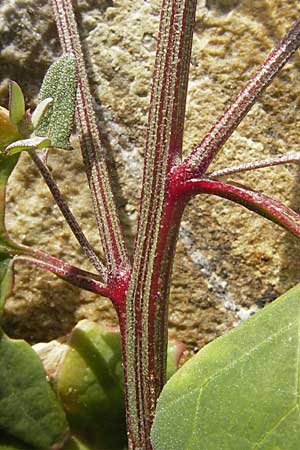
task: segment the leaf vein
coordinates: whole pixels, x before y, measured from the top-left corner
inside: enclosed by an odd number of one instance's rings
[[[223,367],[219,369],[211,376],[206,379],[201,385],[196,387],[187,393],[185,393],[180,396],[176,395],[176,399],[170,402],[166,405],[165,410],[172,406],[177,402],[181,400],[186,396],[190,394],[198,389],[202,390],[205,386],[218,377],[224,372],[228,371],[232,368],[238,363],[255,352],[269,340],[270,338],[273,339],[283,333],[287,330],[293,328],[295,325],[288,324],[287,326],[282,328],[277,332],[267,337],[260,342],[256,345],[250,350],[245,352],[238,358]]]
[[[279,419],[270,430],[266,431],[265,433],[257,444],[256,443],[252,450],[259,450],[259,449],[261,445],[268,435],[270,435],[280,424],[281,423],[296,409],[300,409],[299,408],[297,404],[291,408],[281,417]]]

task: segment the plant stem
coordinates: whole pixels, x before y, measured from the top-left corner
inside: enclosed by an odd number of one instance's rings
[[[75,58],[78,80],[76,118],[80,138],[83,158],[85,165],[101,240],[107,262],[109,274],[113,278],[123,271],[129,271],[129,264],[115,203],[110,182],[109,174],[106,162],[104,149],[102,145],[94,111],[92,99],[80,41],[80,38],[74,13],[71,0],[52,0],[52,4],[61,44],[64,52],[69,52],[73,54]]]
[[[270,167],[278,165],[295,163],[293,164],[300,164],[300,152],[294,152],[286,155],[282,155],[277,157],[270,158],[263,160],[255,161],[241,164],[227,168],[215,170],[215,171],[206,173],[206,177],[213,179],[217,179],[222,177],[253,170],[257,169]]]
[[[37,152],[33,151],[30,151],[30,155],[34,162],[38,168],[54,198],[62,213],[70,227],[73,233],[80,245],[92,264],[100,274],[104,281],[107,281],[107,273],[105,268],[102,264],[92,248],[80,227],[77,221],[66,202],[64,200],[59,189],[48,168],[39,156]]]
[[[92,292],[97,293],[110,298],[117,308],[118,306],[118,298],[115,294],[115,290],[109,286],[101,284],[101,278],[99,274],[95,274],[72,265],[42,251],[31,248],[8,239],[4,248],[4,251],[14,257],[14,261],[23,261],[48,270],[64,279],[70,283]]]
[[[167,316],[170,276],[178,229],[183,207],[183,202],[174,203],[168,193],[168,175],[181,156],[183,127],[192,38],[196,1],[184,0],[166,0],[162,2],[160,28],[153,81],[145,150],[145,159],[142,198],[134,256],[132,273],[126,299],[126,307],[120,319],[123,348],[123,362],[125,374],[127,425],[129,445],[130,450],[151,450],[150,433],[157,399],[165,381],[167,338]]]
[[[28,257],[29,256],[14,256],[14,262],[23,262],[31,264],[41,268],[46,269],[57,275],[67,281],[73,285],[89,291],[110,298],[113,302],[113,298],[111,297],[111,293],[108,287],[94,280],[89,277],[86,277],[84,271],[75,270],[74,266],[65,263],[61,266],[54,265],[44,261]]]
[[[82,145],[82,149],[101,237],[112,277],[109,281],[109,286],[114,295],[121,329],[126,400],[126,409],[129,450],[151,450],[150,433],[157,399],[165,381],[167,340],[167,321],[170,278],[177,236],[182,213],[189,197],[199,192],[226,196],[235,201],[257,209],[262,214],[266,211],[285,220],[296,223],[295,213],[274,200],[253,191],[219,182],[203,177],[210,163],[222,145],[229,137],[249,110],[258,97],[269,84],[300,44],[300,31],[298,22],[273,51],[229,107],[187,159],[181,164],[182,139],[185,108],[196,0],[162,0],[160,27],[146,137],[144,174],[138,226],[131,272],[120,228],[109,180],[104,151],[101,145],[91,99],[76,22],[70,0],[52,0],[58,28],[63,49],[74,54],[76,60],[78,77],[78,95],[77,116]]]
[[[293,55],[300,45],[300,28],[298,20],[278,45],[274,48],[270,54],[246,84],[220,118],[216,122],[209,131],[191,153],[176,170],[173,177],[188,179],[202,177],[209,165],[216,155],[222,146],[228,139],[237,127],[261,94],[269,85],[273,79],[279,72],[291,56]]]
[[[282,203],[264,194],[241,185],[236,185],[206,178],[196,179],[187,180],[180,184],[173,186],[174,195],[180,198],[185,197],[188,199],[193,195],[202,194],[209,194],[228,199],[253,211],[279,225],[291,232],[300,238],[300,215]]]

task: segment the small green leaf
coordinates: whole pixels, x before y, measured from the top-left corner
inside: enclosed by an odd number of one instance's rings
[[[16,125],[13,124],[9,116],[9,112],[7,109],[0,106],[0,151],[2,152],[5,147],[9,144],[15,140],[19,139],[21,136],[19,131]]]
[[[6,157],[0,156],[0,317],[1,319],[6,298],[7,298],[11,291],[13,284],[13,276],[12,257],[9,251],[12,247],[16,247],[16,245],[10,241],[7,235],[5,227],[5,197],[7,181],[18,160],[19,155],[15,155],[11,157]]]
[[[6,185],[9,177],[17,163],[19,155],[14,155],[10,157],[0,155],[0,246],[7,239],[5,226],[4,219],[5,213]]]
[[[0,340],[0,372],[1,376],[0,391],[0,432],[13,439],[19,440],[33,450],[47,450],[53,445],[63,441],[68,429],[64,413],[47,380],[41,361],[29,345],[23,341],[10,339],[1,331]]]
[[[25,112],[25,102],[24,97],[22,91],[20,87],[16,82],[10,80],[9,85],[9,108],[10,118],[13,124],[17,125],[22,122]]]
[[[76,96],[77,78],[74,57],[70,54],[65,54],[52,64],[45,76],[41,89],[39,97],[39,103],[48,98],[52,98],[53,102],[44,114],[38,127],[35,131],[36,135],[50,138],[52,146],[66,149],[70,149],[69,139],[72,131],[75,107]]]
[[[5,254],[0,253],[0,318],[1,318],[3,311],[6,298],[10,295],[13,285],[14,276],[13,275],[13,261],[11,257]]]
[[[45,148],[50,147],[51,143],[50,139],[46,137],[33,136],[30,138],[16,141],[9,145],[5,148],[5,153],[11,156],[12,155],[19,153],[23,151],[28,151],[32,150]]]
[[[206,346],[174,375],[166,385],[159,399],[152,433],[153,450],[299,450],[300,432],[299,395],[300,375],[300,285],[298,285],[236,329]]]
[[[53,100],[52,98],[47,98],[45,99],[39,103],[33,112],[31,116],[31,122],[34,129],[36,129],[39,125],[43,117]]]

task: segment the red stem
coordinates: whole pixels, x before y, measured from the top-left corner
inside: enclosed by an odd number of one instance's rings
[[[246,163],[242,163],[238,165],[229,167],[230,168],[219,169],[209,173],[206,173],[206,177],[213,179],[218,179],[218,178],[235,174],[247,171],[251,171],[257,169],[270,167],[278,165],[289,164],[300,164],[300,152],[287,153],[288,154],[262,160],[255,161]]]
[[[196,0],[166,0],[162,3],[160,28],[153,80],[146,141],[143,186],[137,235],[134,254],[132,273],[126,297],[126,311],[120,318],[123,346],[123,356],[125,376],[127,423],[130,450],[151,450],[150,433],[157,399],[165,381],[167,334],[167,318],[170,275],[178,230],[183,206],[180,202],[175,205],[169,197],[168,188],[168,174],[181,156],[182,139],[187,86]]]
[[[300,32],[299,21],[297,21],[284,37],[281,42],[277,45],[236,97],[220,118],[216,122],[209,131],[191,153],[176,170],[174,177],[181,179],[199,178],[203,175],[221,147],[228,139],[237,127],[261,94],[269,85],[273,79],[283,67],[289,58],[293,55],[300,45]]]
[[[264,194],[239,185],[234,185],[210,179],[191,179],[179,184],[173,185],[173,195],[180,198],[184,197],[187,199],[193,195],[200,194],[209,194],[214,195],[228,199],[243,206],[248,209],[255,212],[288,230],[300,238],[300,215],[280,202]]]
[[[19,262],[17,261],[28,263],[44,269],[46,269],[64,279],[73,285],[81,288],[101,295],[110,298],[114,302],[114,298],[112,298],[112,293],[108,287],[90,278],[84,277],[84,270],[81,274],[78,270],[74,270],[73,266],[66,263],[62,266],[53,265],[49,263],[26,256],[14,256],[14,262]]]
[[[80,227],[75,217],[70,209],[68,205],[64,200],[59,189],[48,168],[41,158],[37,152],[31,150],[30,154],[34,162],[39,170],[62,213],[71,229],[74,235],[91,263],[100,274],[104,281],[107,281],[107,271],[95,253],[83,232]]]
[[[112,191],[105,155],[104,149],[102,145],[94,111],[92,97],[90,89],[81,46],[79,34],[71,0],[52,0],[52,3],[61,44],[64,52],[69,52],[73,54],[75,59],[78,78],[76,117],[81,144],[83,159],[85,164],[89,184],[93,201],[94,209],[102,244],[107,262],[110,278],[119,277],[121,271],[126,270],[128,273],[129,267],[129,263]]]

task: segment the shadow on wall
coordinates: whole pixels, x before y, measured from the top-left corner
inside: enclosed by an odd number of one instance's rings
[[[34,268],[30,273],[33,279],[35,286],[17,293],[12,300],[8,299],[7,304],[3,318],[3,330],[8,333],[11,338],[22,339],[26,340],[31,344],[48,341],[60,337],[69,333],[76,323],[75,313],[80,302],[80,289],[72,286],[57,278],[51,274],[47,277],[39,277],[39,269]],[[17,268],[16,282],[18,282],[18,271],[21,270],[20,264]]]

